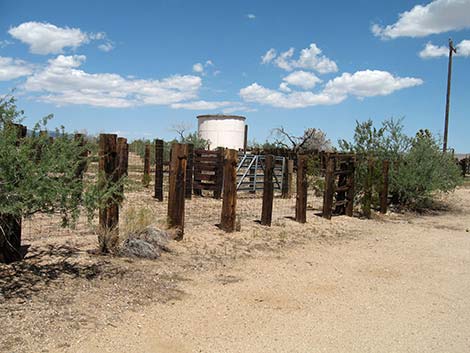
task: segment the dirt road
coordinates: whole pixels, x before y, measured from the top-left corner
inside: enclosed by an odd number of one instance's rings
[[[170,353],[197,352],[209,353],[238,352],[470,352],[470,207],[463,208],[434,215],[392,219],[385,221],[354,220],[356,229],[349,240],[333,242],[311,241],[268,258],[243,260],[223,268],[191,276],[180,286],[185,293],[182,300],[148,306],[145,311],[126,314],[120,322],[91,336],[78,336],[65,351],[70,352],[162,352]],[[455,195],[457,202],[469,204],[470,190],[464,188]]]

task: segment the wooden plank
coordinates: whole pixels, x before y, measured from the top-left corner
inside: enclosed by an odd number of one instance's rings
[[[144,187],[149,187],[150,181],[150,145],[146,144],[145,146],[144,159],[144,164],[143,177],[142,182]]]
[[[334,191],[335,175],[335,158],[327,154],[326,161],[325,184],[323,203],[323,209],[322,216],[327,219],[331,219],[333,202]]]
[[[219,188],[217,185],[213,184],[208,184],[195,182],[193,185],[193,189],[196,190],[200,190],[215,191],[219,189]]]
[[[348,188],[347,181],[347,176],[350,174],[349,163],[346,163],[336,160],[339,165],[340,171],[347,171],[347,173],[343,173],[339,174],[337,173],[338,171],[335,172],[335,175],[339,175],[337,188],[335,188],[336,196],[335,209],[335,213],[341,215],[346,214],[346,192]]]
[[[185,202],[185,184],[188,153],[188,144],[173,143],[171,150],[170,170],[169,181],[168,212],[168,224],[169,228],[175,228],[179,230],[176,240],[180,240],[183,238],[184,230]]]
[[[355,188],[355,160],[350,161],[350,167],[348,168],[352,169],[352,173],[348,174],[347,179],[347,187],[349,187],[348,191],[346,193],[346,199],[347,201],[346,208],[345,212],[346,216],[352,217],[353,215],[354,206]]]
[[[119,180],[128,175],[128,148],[127,139],[120,136],[117,140],[117,172]],[[124,194],[124,186],[123,182],[120,186],[120,190],[121,194]],[[122,203],[123,197],[119,198]]]
[[[217,176],[214,174],[203,174],[199,173],[196,175],[195,173],[194,180],[195,181],[211,181],[215,183]]]
[[[113,134],[100,134],[99,141],[99,185],[101,189],[111,187],[118,181],[119,177],[117,168],[118,164],[117,153],[117,135]],[[114,232],[118,232],[119,216],[119,206],[114,197],[111,197],[105,201],[105,206],[101,207],[99,211],[99,218],[100,232],[105,233]],[[101,251],[106,252],[110,250],[105,248]]]
[[[236,230],[236,207],[237,203],[236,176],[236,169],[238,161],[238,151],[229,148],[225,153],[224,163],[223,194],[223,198],[220,228],[227,232],[232,232]]]
[[[380,194],[380,213],[385,214],[386,214],[387,210],[388,202],[389,180],[389,160],[383,160],[382,163],[382,186]]]
[[[158,138],[155,142],[155,178],[154,193],[154,197],[159,201],[163,201],[163,169],[164,165],[163,160],[164,145],[164,141]]]
[[[211,155],[210,157],[208,156],[194,156],[194,161],[200,163],[216,163],[218,159],[218,155]]]
[[[290,198],[291,196],[292,184],[293,164],[293,160],[289,159],[286,158],[284,171],[283,169],[282,174],[282,184],[281,197],[285,199]]]
[[[372,182],[374,170],[374,161],[370,156],[367,161],[367,173],[365,181],[364,190],[364,194],[363,198],[362,207],[363,215],[367,218],[371,218],[371,213],[372,191]]]
[[[307,155],[299,155],[297,159],[297,192],[296,199],[295,218],[297,222],[302,223],[306,223],[307,196],[307,177],[306,173],[307,165]]]
[[[273,201],[274,194],[273,181],[273,174],[274,162],[273,164],[274,157],[271,155],[266,155],[265,158],[265,166],[264,177],[263,198],[261,218],[261,224],[264,225],[271,226],[272,219]]]
[[[205,166],[206,165],[196,164],[194,167],[194,171],[203,172],[201,171],[210,172],[217,172],[219,168],[219,165],[217,164]]]
[[[192,144],[188,144],[188,159],[186,169],[186,180],[185,193],[185,197],[186,199],[190,199],[192,198],[193,186],[193,178],[194,156],[194,145]]]
[[[194,150],[195,157],[196,156],[203,156],[218,155],[218,151],[216,150],[210,151],[212,150]]]

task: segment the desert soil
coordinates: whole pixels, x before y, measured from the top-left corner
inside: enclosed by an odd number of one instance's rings
[[[461,188],[443,200],[443,209],[423,215],[390,213],[384,216],[375,213],[372,220],[340,216],[328,221],[316,216],[315,204],[308,212],[308,224],[302,225],[279,215],[270,229],[257,224],[248,215],[260,212],[248,204],[240,204],[244,214],[241,232],[225,234],[213,224],[220,209],[219,201],[206,198],[193,200],[189,216],[204,211],[211,215],[207,221],[198,216],[189,225],[183,241],[172,245],[172,251],[155,261],[92,255],[86,251],[96,246],[96,235],[84,229],[45,237],[29,236],[30,253],[23,263],[0,267],[0,315],[2,319],[1,352],[158,352],[166,353],[214,352],[470,352],[470,188]],[[149,192],[139,191],[130,196],[127,203],[155,204]],[[278,205],[285,211],[291,211],[292,203]]]

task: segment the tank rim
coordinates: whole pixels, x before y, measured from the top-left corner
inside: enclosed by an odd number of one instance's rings
[[[237,115],[233,115],[217,114],[207,114],[205,115],[199,115],[198,114],[197,119],[204,118],[210,118],[227,119],[237,119],[246,120],[246,117]]]

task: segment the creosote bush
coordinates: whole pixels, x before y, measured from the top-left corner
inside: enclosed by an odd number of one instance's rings
[[[371,119],[364,122],[357,122],[352,143],[341,139],[339,143],[341,151],[356,153],[357,159],[355,182],[358,201],[365,203],[364,192],[368,176],[368,161],[372,159],[373,171],[370,175],[373,195],[372,206],[378,207],[378,193],[382,187],[382,161],[387,158],[390,162],[389,175],[389,193],[392,197],[392,203],[400,207],[405,207],[413,209],[428,207],[431,203],[433,195],[437,192],[447,192],[456,188],[462,181],[457,164],[449,153],[444,153],[440,150],[438,142],[428,130],[420,130],[414,137],[410,137],[405,134],[402,119],[393,119],[385,120],[379,128],[375,127]]]

